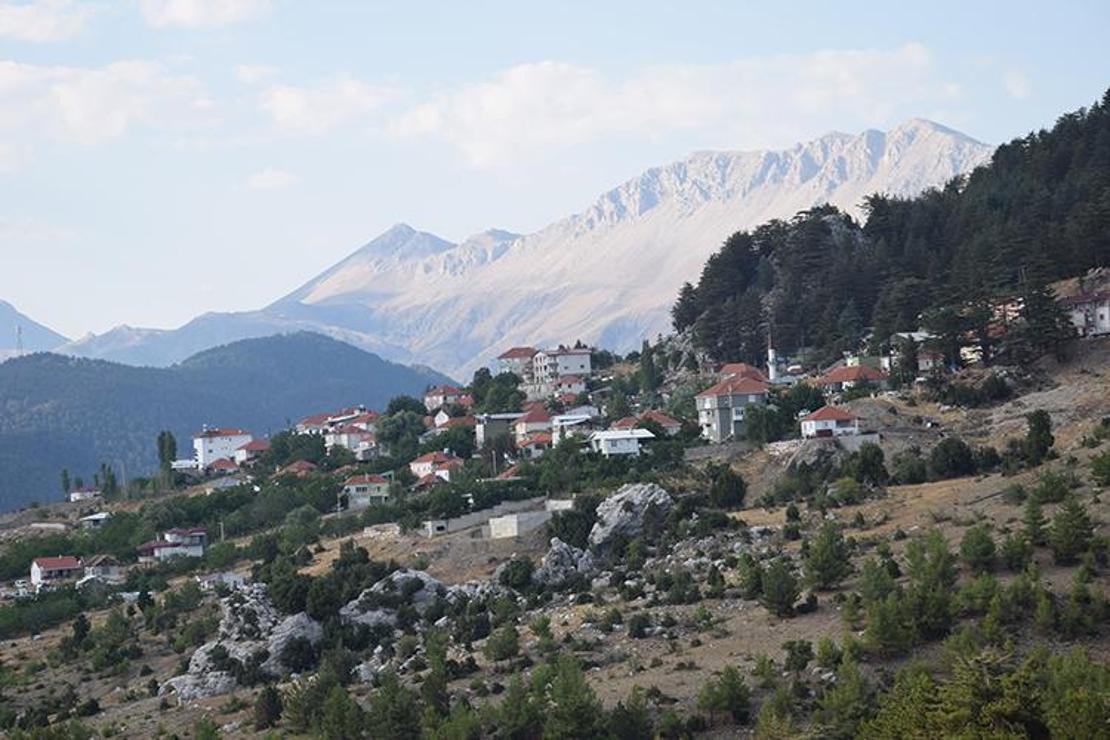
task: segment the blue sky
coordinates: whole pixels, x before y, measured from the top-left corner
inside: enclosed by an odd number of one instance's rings
[[[204,311],[252,309],[278,298],[399,220],[456,241],[490,226],[526,232],[582,208],[601,192],[649,167],[700,149],[781,147],[834,130],[886,128],[912,116],[931,118],[993,144],[1050,124],[1061,113],[1091,103],[1110,85],[1110,4],[1094,2],[871,3],[607,2],[296,2],[292,0],[0,1],[0,297],[70,337],[119,325],[173,327]]]

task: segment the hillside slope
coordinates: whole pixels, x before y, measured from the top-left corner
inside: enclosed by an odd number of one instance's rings
[[[733,231],[829,202],[859,216],[863,198],[875,192],[908,197],[971,170],[988,159],[993,148],[937,124],[915,118],[887,132],[869,131],[856,135],[834,133],[780,152],[699,152],[679,162],[652,169],[600,196],[585,210],[524,237],[492,229],[456,245],[400,223],[297,290],[259,312],[205,315],[174,331],[138,337],[134,330],[122,330],[69,345],[67,353],[165,366],[213,342],[307,327],[402,361],[418,360],[464,376],[508,345],[583,340],[625,351],[668,327],[669,302],[683,282],[695,278],[707,258]]]
[[[44,353],[13,359],[0,366],[0,509],[8,509],[38,500],[59,498],[58,475],[63,466],[88,479],[101,462],[126,465],[128,476],[148,474],[156,464],[154,440],[160,430],[169,429],[177,436],[180,455],[187,456],[191,435],[204,424],[239,426],[261,435],[284,428],[290,421],[314,411],[358,403],[381,408],[396,394],[420,393],[428,384],[445,381],[444,376],[397,365],[348,345],[316,334],[300,333],[238,342],[203,352],[170,369],[142,368]]]
[[[0,360],[15,354],[21,334],[23,349],[28,352],[50,351],[69,341],[66,337],[39,323],[22,313],[6,301],[0,300]]]

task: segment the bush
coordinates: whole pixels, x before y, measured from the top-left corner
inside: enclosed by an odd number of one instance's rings
[[[1011,533],[1003,540],[1001,548],[1001,557],[1007,568],[1015,572],[1023,572],[1032,559],[1033,553],[1032,545],[1023,533]]]
[[[267,729],[276,725],[280,718],[282,711],[282,702],[281,695],[275,687],[268,685],[259,693],[254,705],[254,725],[257,730]]]
[[[1093,458],[1090,463],[1090,467],[1093,480],[1100,486],[1110,486],[1110,449]]]
[[[483,654],[492,661],[504,661],[516,656],[519,651],[519,634],[514,625],[510,624],[505,624],[493,633],[487,640],[483,649]]]
[[[927,478],[927,466],[917,450],[907,450],[897,454],[892,458],[891,475],[893,482],[904,485],[924,483]]]
[[[649,616],[641,611],[632,615],[627,621],[627,628],[629,637],[636,639],[641,639],[646,637],[647,630],[651,625],[651,621]]]
[[[531,559],[524,557],[511,560],[500,573],[499,580],[501,584],[518,591],[526,590],[531,584],[534,565]]]

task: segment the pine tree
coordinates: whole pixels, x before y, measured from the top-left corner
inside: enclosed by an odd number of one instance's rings
[[[68,494],[72,489],[70,474],[68,468],[63,468],[61,472],[61,485],[63,493]]]
[[[587,682],[577,660],[572,656],[564,654],[558,658],[550,691],[550,705],[544,728],[544,739],[549,740],[571,740],[601,736],[604,732],[604,713],[602,705]]]
[[[794,606],[800,592],[798,582],[788,562],[783,558],[777,558],[762,574],[761,602],[770,611],[780,617],[786,617],[793,614]]]
[[[738,670],[733,666],[726,666],[717,678],[710,678],[703,686],[698,697],[698,708],[710,714],[729,714],[735,723],[743,723],[747,721],[750,710],[750,691]]]
[[[266,685],[259,694],[254,704],[254,725],[257,730],[267,729],[277,724],[282,712],[282,701],[281,696],[277,689],[271,685]]]
[[[851,573],[850,554],[847,544],[838,526],[833,522],[825,522],[818,535],[810,545],[808,554],[804,562],[807,580],[818,589],[828,589],[838,584]]]
[[[1046,544],[1046,520],[1038,496],[1034,494],[1029,496],[1026,500],[1022,518],[1025,536],[1031,544],[1038,546]]]
[[[969,528],[965,533],[961,542],[960,548],[963,559],[974,571],[982,573],[990,571],[993,567],[996,553],[996,547],[993,539],[984,525],[980,524]]]
[[[336,685],[329,692],[323,706],[321,714],[319,735],[326,740],[355,740],[363,736],[362,729],[364,723],[362,710],[342,686]],[[412,737],[418,737],[414,730]],[[396,734],[389,737],[402,737]]]
[[[1026,419],[1028,427],[1026,436],[1023,443],[1026,458],[1032,466],[1040,465],[1044,460],[1051,449],[1055,440],[1051,431],[1052,425],[1051,418],[1045,410],[1037,410],[1026,415]]]
[[[1071,564],[1077,562],[1080,555],[1088,550],[1093,536],[1093,525],[1086,511],[1074,496],[1069,496],[1053,518],[1049,536],[1049,542],[1057,564]]]

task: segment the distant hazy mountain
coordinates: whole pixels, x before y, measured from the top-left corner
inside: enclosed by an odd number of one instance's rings
[[[242,427],[259,434],[274,432],[308,413],[361,403],[380,410],[394,394],[420,394],[427,385],[447,381],[444,376],[391,363],[349,345],[317,334],[300,333],[241,341],[202,352],[171,368],[140,368],[106,362],[41,353],[10,360],[0,365],[0,509],[8,509],[36,500],[57,500],[61,495],[57,478],[63,466],[89,480],[101,462],[124,463],[130,476],[148,473],[156,466],[155,437],[161,429],[170,429],[177,437],[180,456],[190,455],[191,437],[203,424]]]
[[[18,344],[18,338],[21,329],[23,349],[28,352],[48,351],[56,348],[69,341],[66,337],[36,322],[18,311],[10,304],[0,299],[0,361],[15,354]]]
[[[400,223],[286,297],[259,312],[206,315],[174,331],[136,337],[135,330],[119,330],[67,346],[66,352],[164,366],[215,342],[297,328],[310,328],[402,361],[419,361],[462,377],[509,345],[585,341],[625,350],[669,327],[668,311],[683,281],[696,279],[706,260],[730,233],[827,202],[859,215],[864,196],[878,192],[909,197],[987,162],[993,148],[935,123],[914,119],[885,132],[869,131],[856,135],[836,133],[778,152],[699,152],[680,162],[652,169],[601,196],[586,210],[524,237],[500,231],[484,232],[457,245]]]

